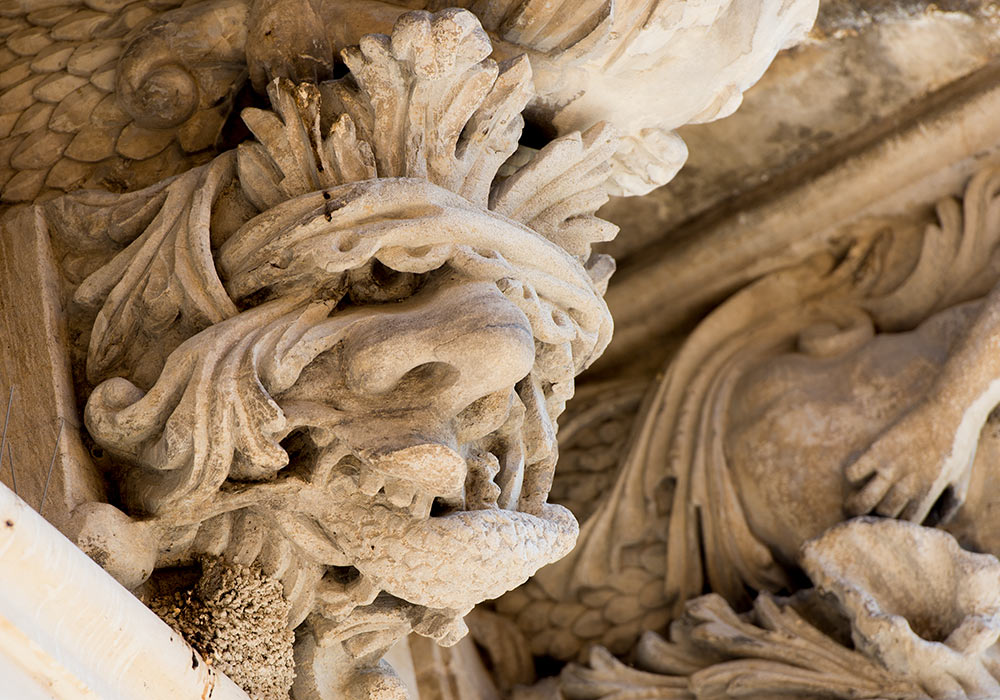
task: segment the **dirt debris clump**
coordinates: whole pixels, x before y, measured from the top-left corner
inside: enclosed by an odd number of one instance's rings
[[[150,608],[180,634],[215,668],[226,674],[254,700],[288,700],[294,676],[293,631],[288,628],[289,602],[284,598],[280,582],[263,574],[258,566],[249,567],[231,563],[217,558],[205,558],[202,562],[202,575],[193,587],[153,598],[149,603]]]

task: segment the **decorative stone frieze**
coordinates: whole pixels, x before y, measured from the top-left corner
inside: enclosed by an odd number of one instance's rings
[[[991,697],[996,694],[997,540],[990,485],[994,479],[996,298],[1000,177],[992,165],[972,177],[962,199],[940,199],[930,222],[917,217],[873,220],[853,230],[844,255],[821,254],[763,278],[728,299],[696,327],[647,393],[610,492],[584,523],[575,551],[499,601],[496,609],[516,622],[535,655],[590,659],[565,671],[559,686],[567,698],[775,696],[812,697],[823,688],[829,697]],[[817,592],[804,592],[800,570],[808,574]],[[638,671],[614,660],[612,654],[637,660]],[[670,623],[669,643],[656,636]],[[610,402],[622,390],[604,390]]]

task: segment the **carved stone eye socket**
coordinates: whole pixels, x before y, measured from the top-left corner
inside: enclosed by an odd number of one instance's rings
[[[362,267],[352,271],[349,276],[349,297],[354,304],[368,304],[400,301],[413,295],[419,288],[424,280],[422,275],[394,270],[377,260],[372,260]]]

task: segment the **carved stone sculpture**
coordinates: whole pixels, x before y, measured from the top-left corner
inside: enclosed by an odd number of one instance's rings
[[[817,587],[782,600],[761,593],[750,612],[738,616],[717,593],[689,601],[683,616],[671,625],[669,642],[653,632],[646,633],[636,647],[636,669],[628,668],[599,646],[591,651],[588,666],[570,665],[563,674],[562,690],[567,698],[586,700],[615,697],[674,698],[776,697],[879,698],[993,698],[1000,690],[995,644],[1000,633],[1000,564],[995,557],[963,551],[949,534],[902,521],[860,518],[834,527],[803,550],[803,566]]]
[[[557,139],[498,181],[495,173],[515,150],[532,74],[525,58],[494,64],[489,41],[470,12],[403,14],[390,36],[370,35],[344,54],[352,76],[317,86],[276,79],[268,88],[273,110],[246,110],[243,116],[257,138],[179,177],[128,195],[74,194],[45,205],[34,224],[49,234],[72,294],[71,323],[87,429],[118,476],[122,503],[134,521],[107,504],[78,508],[71,527],[79,544],[132,589],[157,570],[212,555],[280,580],[289,603],[288,628],[309,620],[305,656],[344,657],[336,687],[325,687],[300,660],[299,682],[330,698],[361,686],[348,669],[376,662],[394,640],[412,629],[449,644],[465,633],[462,618],[477,602],[501,594],[571,549],[577,525],[566,509],[545,502],[556,459],[555,420],[573,389],[573,378],[610,340],[611,321],[601,297],[612,264],[589,248],[616,230],[591,215],[600,204],[616,137],[605,125]]]
[[[498,61],[528,55],[533,68],[535,87],[528,106],[533,121],[552,136],[585,131],[602,120],[611,123],[624,135],[609,175],[609,189],[622,194],[641,194],[670,180],[686,159],[686,147],[673,130],[686,123],[721,118],[736,109],[745,90],[756,81],[781,47],[799,39],[815,19],[817,0],[714,0],[697,4],[643,0],[585,0],[572,4],[514,0],[323,0],[204,0],[194,3],[98,0],[66,5],[38,0],[13,0],[0,11],[0,34],[6,42],[0,57],[0,177],[4,202],[31,201],[40,196],[89,186],[120,191],[146,186],[205,161],[211,154],[240,91],[248,77],[261,93],[271,77],[310,81],[332,77],[339,51],[372,32],[390,33],[398,16],[408,10],[466,7],[475,13],[491,36]]]
[[[410,632],[452,646],[468,632],[464,616],[572,551],[579,528],[568,508],[548,502],[557,461],[556,422],[574,391],[575,377],[599,357],[611,339],[612,321],[603,297],[615,263],[592,248],[618,231],[595,214],[611,194],[641,194],[671,179],[687,155],[675,127],[726,116],[783,45],[802,36],[816,14],[815,0],[719,0],[697,3],[608,0],[565,4],[540,1],[206,0],[188,3],[90,0],[70,7],[43,0],[11,0],[0,11],[0,186],[7,209],[2,225],[36,266],[45,329],[66,339],[48,346],[57,410],[69,413],[71,450],[59,450],[57,523],[92,557],[169,621],[256,698],[399,698],[404,684],[381,658]],[[600,471],[590,429],[610,406],[626,414],[602,422],[609,453],[625,445],[627,413],[637,409],[641,388],[633,382],[592,394],[567,427],[568,473],[588,476],[555,494],[589,517],[582,548],[496,607],[534,634],[531,651],[568,660],[594,641],[625,654],[644,629],[663,628],[707,582],[736,605],[742,585],[777,591],[800,544],[845,516],[810,508],[818,526],[781,531],[793,540],[760,542],[753,491],[701,453],[703,421],[758,396],[749,366],[801,332],[807,350],[835,343],[804,328],[849,311],[805,312],[765,282],[729,303],[771,313],[785,303],[791,320],[779,327],[729,326],[727,306],[693,335],[668,374],[608,500],[597,502],[613,479]],[[869,485],[855,505],[925,509],[948,487],[959,494],[963,470],[911,484],[870,456],[848,474],[899,484],[885,499]],[[868,308],[871,288],[852,278],[854,257],[830,275],[812,265],[796,273],[796,300],[833,297],[850,311]],[[516,638],[515,625],[487,609],[469,618],[479,640]],[[530,679],[530,658],[493,665],[504,692]],[[672,452],[669,475],[648,472],[656,449]],[[477,655],[468,642],[453,653],[465,663]],[[757,480],[755,456],[740,474]],[[746,432],[762,412],[749,406]],[[607,554],[608,571],[591,564]]]
[[[937,203],[937,221],[923,229],[904,222],[870,222],[855,238],[842,260],[826,254],[766,277],[736,294],[699,324],[648,395],[613,490],[584,524],[574,552],[498,602],[498,609],[518,622],[536,653],[573,659],[595,642],[622,656],[633,649],[640,666],[656,676],[630,671],[600,650],[591,652],[589,668],[574,667],[563,674],[562,691],[572,698],[623,697],[767,697],[794,689],[804,697],[992,697],[996,690],[996,558],[1000,551],[989,483],[994,480],[995,336],[998,176],[994,167],[974,176],[961,203],[949,198]],[[837,606],[798,597],[777,604],[769,595],[801,590],[795,569],[803,568],[817,588],[838,598]],[[950,535],[893,520],[842,520],[866,512],[946,529],[978,556],[962,551]],[[669,645],[642,632],[664,628],[674,618]],[[827,623],[844,614],[851,620],[851,636]],[[744,609],[754,591],[761,591],[752,612],[741,618],[729,608]],[[828,651],[802,646],[852,646],[857,652]],[[544,631],[533,627],[539,617],[549,621]],[[715,597],[696,598],[707,587]]]
[[[991,496],[997,447],[1000,174],[984,167],[959,201],[942,199],[933,222],[868,221],[813,255],[788,255],[717,306],[685,338],[651,386],[626,375],[588,386],[563,424],[561,477],[555,426],[581,374],[609,345],[612,323],[604,298],[614,263],[591,247],[614,237],[617,228],[596,215],[609,196],[642,194],[672,178],[687,154],[675,128],[728,115],[781,47],[802,35],[816,13],[815,1],[491,0],[201,0],[196,2],[12,0],[0,8],[0,167],[5,233],[31,262],[43,335],[57,331],[38,366],[53,366],[52,404],[69,416],[72,450],[59,450],[54,522],[255,698],[402,698],[407,691],[384,658],[405,637],[421,697],[574,700],[661,698],[986,698],[1000,696],[1000,536]],[[551,674],[533,686],[538,658]]]

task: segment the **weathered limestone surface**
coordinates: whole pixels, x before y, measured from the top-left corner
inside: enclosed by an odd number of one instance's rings
[[[638,200],[613,200],[601,210],[603,216],[623,227],[619,237],[602,247],[626,268],[634,257],[641,260],[643,248],[697,233],[697,220],[745,208],[750,202],[787,187],[849,156],[852,151],[897,129],[933,95],[992,63],[1000,47],[1000,27],[995,3],[843,3],[824,1],[810,38],[778,56],[761,80],[747,93],[740,109],[732,117],[712,123],[684,126],[678,132],[691,151],[687,163],[670,185]]]
[[[6,436],[3,440],[4,464],[0,478],[58,527],[65,529],[71,511],[81,503],[105,499],[106,488],[83,443],[81,432],[82,422],[73,393],[67,335],[60,298],[58,278],[49,239],[33,235],[35,212],[25,210],[7,215],[2,222],[3,234],[0,238],[0,341],[2,345],[0,387],[3,393],[3,416]]]
[[[553,490],[585,517],[576,551],[498,602],[497,609],[516,621],[536,654],[585,661],[568,666],[558,681],[543,680],[520,697],[775,697],[991,697],[996,694],[996,530],[990,505],[994,482],[995,318],[998,135],[992,127],[995,82],[988,67],[970,80],[958,81],[863,148],[718,220],[692,227],[681,246],[659,243],[610,287],[611,308],[626,312],[626,339],[593,383],[583,382],[580,395],[604,396],[611,409],[580,408],[580,420],[591,425],[586,480],[607,491],[596,510],[591,494],[575,499],[582,468],[558,475]],[[642,399],[624,448],[608,422],[636,409],[634,368],[644,354],[658,358],[659,370]],[[729,297],[698,323],[691,320],[725,294]],[[881,519],[848,520],[869,511]]]
[[[1000,528],[994,522],[1000,363],[1000,96],[994,7],[825,3],[820,12],[811,0],[537,1],[203,0],[194,3],[14,0],[0,6],[0,176],[2,183],[0,390],[12,398],[0,455],[0,477],[256,700],[764,698],[988,698],[1000,695]],[[789,46],[733,119],[703,124],[732,114],[781,48]],[[691,149],[691,167],[670,187],[651,192],[676,175]]]
[[[6,260],[32,274],[23,279],[8,271],[7,385],[26,381],[8,437],[21,450],[38,415],[60,424],[50,483],[38,467],[46,440],[33,440],[20,493],[30,498],[52,486],[53,521],[256,697],[397,697],[405,688],[380,657],[410,630],[450,645],[464,636],[464,615],[570,551],[578,528],[568,509],[546,502],[556,461],[556,420],[573,391],[573,378],[598,357],[611,338],[611,321],[602,297],[614,263],[590,247],[613,236],[617,228],[593,216],[609,195],[644,192],[672,177],[687,153],[673,128],[727,115],[781,47],[811,25],[815,3],[586,3],[559,10],[544,3],[471,3],[468,10],[371,2],[279,3],[214,0],[183,5],[99,3],[62,7],[17,0],[3,7],[2,106],[5,233],[13,251]],[[524,110],[543,136],[520,146]],[[251,133],[242,136],[229,121],[235,106],[249,103],[238,115]],[[472,646],[454,657],[471,663]]]

